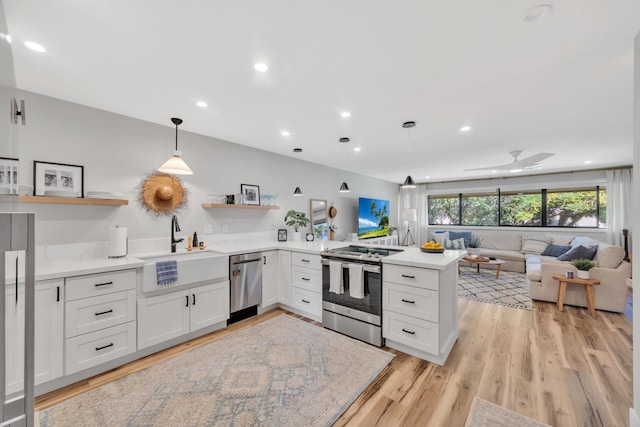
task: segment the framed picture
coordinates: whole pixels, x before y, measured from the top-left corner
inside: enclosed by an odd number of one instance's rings
[[[241,184],[241,193],[244,197],[244,205],[260,205],[260,195],[259,186],[255,185]]]
[[[84,166],[54,163],[38,161],[34,161],[34,194],[37,196],[78,197],[79,198],[84,197],[84,187],[83,185],[84,171]]]
[[[8,158],[0,157],[0,194],[18,194],[18,172],[19,160],[14,158]]]

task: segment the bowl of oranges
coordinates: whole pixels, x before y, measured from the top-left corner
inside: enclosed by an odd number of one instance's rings
[[[430,241],[423,244],[422,244],[420,248],[422,252],[433,253],[443,253],[445,250],[441,243],[432,241]]]

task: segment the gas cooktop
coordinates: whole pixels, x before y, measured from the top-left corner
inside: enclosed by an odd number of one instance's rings
[[[366,247],[350,245],[346,247],[325,250],[320,254],[324,257],[339,258],[370,261],[379,261],[380,258],[402,252],[402,250],[371,247]]]

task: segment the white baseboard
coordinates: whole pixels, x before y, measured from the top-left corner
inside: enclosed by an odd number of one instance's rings
[[[629,409],[630,427],[640,427],[640,417],[634,408]]]

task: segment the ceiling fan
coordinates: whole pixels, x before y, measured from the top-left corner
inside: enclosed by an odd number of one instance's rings
[[[532,169],[541,166],[540,162],[554,155],[556,153],[538,153],[518,161],[518,156],[523,152],[520,150],[516,150],[508,152],[514,158],[513,162],[499,165],[486,167],[469,169],[465,169],[465,171],[494,170],[507,170],[516,172],[525,169]]]

